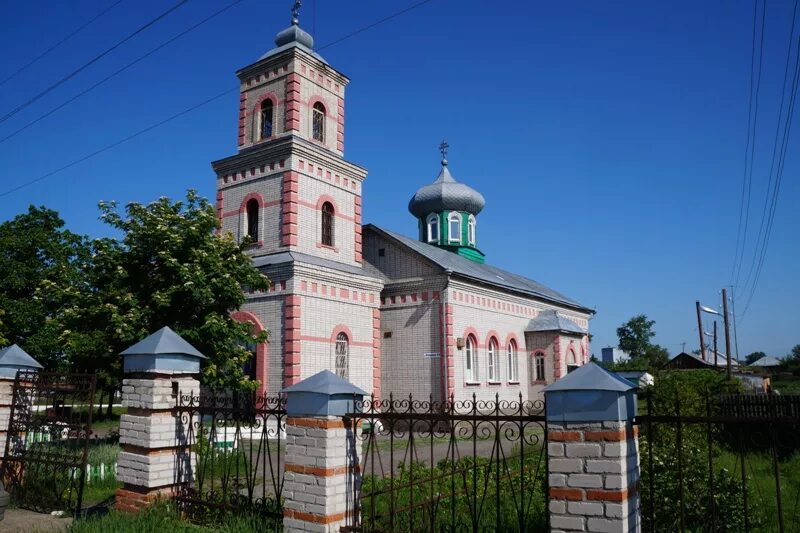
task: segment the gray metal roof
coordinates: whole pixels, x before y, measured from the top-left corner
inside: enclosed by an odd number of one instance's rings
[[[330,395],[339,394],[354,394],[366,396],[368,393],[344,379],[329,370],[324,370],[282,390],[283,393],[302,392],[311,392]]]
[[[408,208],[411,213],[418,218],[423,218],[429,214],[447,211],[464,211],[476,215],[485,207],[485,199],[481,194],[467,185],[455,181],[448,169],[446,160],[442,160],[442,167],[437,178],[433,183],[420,188],[410,200]]]
[[[0,366],[16,366],[42,369],[43,366],[16,344],[14,344],[8,347],[0,349]]]
[[[636,388],[635,384],[615,374],[610,372],[593,362],[589,362],[544,388],[544,392],[587,390],[595,390],[624,392]]]
[[[253,258],[253,265],[256,267],[264,267],[283,264],[295,261],[309,264],[339,271],[350,274],[368,277],[373,277],[360,267],[297,252],[280,252]]]
[[[123,351],[121,355],[125,356],[132,355],[187,355],[205,359],[207,358],[195,348],[170,328],[166,326]]]
[[[310,54],[319,60],[326,64],[327,63],[320,55],[313,51],[314,40],[312,36],[301,28],[297,24],[293,23],[292,25],[278,33],[275,39],[276,48],[270,50],[259,58],[259,61],[280,53],[293,47],[296,47]]]
[[[561,316],[554,310],[541,311],[537,317],[531,320],[525,331],[561,331],[580,334],[584,334],[587,332],[572,320],[566,317]]]
[[[593,314],[592,310],[571,299],[535,281],[486,264],[477,263],[459,255],[438,247],[368,224],[363,229],[374,231],[393,240],[424,257],[442,268],[460,276],[498,287],[502,289],[514,291],[553,302],[566,305]]]
[[[727,367],[727,360],[725,354],[718,351],[716,365],[714,361],[714,354],[713,350],[707,350],[706,357],[710,360],[703,361],[700,356],[692,353],[682,352],[670,359],[668,363],[682,356],[688,356],[709,367]],[[738,366],[738,362],[732,358],[731,363],[731,367]]]
[[[776,357],[772,356],[765,356],[750,364],[749,366],[762,367],[771,367],[780,366],[784,363],[782,360]]]

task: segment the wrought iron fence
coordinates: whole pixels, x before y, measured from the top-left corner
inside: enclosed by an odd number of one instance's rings
[[[445,401],[405,399],[369,400],[356,404],[355,412],[345,418],[360,429],[362,483],[354,487],[355,509],[349,511],[348,531],[524,531],[547,529],[547,470],[546,427],[543,401],[502,400],[497,396],[491,400],[478,400],[474,394],[471,399]]]
[[[197,396],[182,395],[178,399],[174,411],[177,421],[185,436],[181,440],[182,448],[176,456],[176,479],[190,480],[179,485],[175,497],[179,510],[185,515],[197,521],[213,521],[226,511],[257,513],[265,518],[264,528],[280,529],[283,512],[282,494],[284,466],[283,461],[286,417],[285,400],[280,397],[255,396],[254,394],[216,393]],[[192,469],[190,476],[182,470]]]
[[[5,447],[5,458],[3,462],[3,481],[19,506],[42,512],[64,510],[79,513],[82,503],[89,440],[92,433],[92,418],[96,380],[94,374],[71,374],[43,373],[22,370],[17,373],[13,387],[9,425]]]
[[[708,395],[690,402],[676,398],[673,402],[644,393],[641,414],[634,422],[640,425],[641,504],[644,531],[708,531],[712,532],[755,531],[800,531],[800,396],[791,397],[745,394]]]

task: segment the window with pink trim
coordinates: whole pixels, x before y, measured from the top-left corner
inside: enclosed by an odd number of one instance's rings
[[[536,352],[534,355],[534,382],[542,382],[546,381],[545,368],[545,357],[544,353],[540,352]]]
[[[475,383],[479,380],[477,360],[478,359],[477,352],[477,343],[473,335],[469,335],[466,340],[465,349],[465,381],[468,383]]]
[[[511,382],[519,382],[518,369],[518,357],[516,341],[512,339],[508,341],[507,352],[507,379]]]

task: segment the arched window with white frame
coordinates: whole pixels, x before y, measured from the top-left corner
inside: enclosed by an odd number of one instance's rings
[[[487,352],[488,372],[487,378],[489,382],[500,382],[500,356],[498,348],[498,343],[495,338],[491,338],[488,344]]]
[[[426,223],[427,242],[432,243],[438,243],[440,239],[439,230],[439,218],[438,214],[433,213],[427,216]]]
[[[465,349],[465,381],[468,383],[475,383],[479,380],[478,367],[477,343],[474,336],[468,335],[466,340]]]
[[[509,382],[519,382],[518,369],[518,354],[515,340],[511,339],[508,343],[507,350],[507,378]]]
[[[349,379],[349,340],[347,334],[343,332],[337,334],[335,346],[335,373],[340,377],[344,379]]]
[[[468,221],[468,243],[473,246],[476,244],[476,219],[474,215],[470,215]]]
[[[461,215],[456,212],[452,212],[448,217],[448,242],[453,243],[461,243]]]

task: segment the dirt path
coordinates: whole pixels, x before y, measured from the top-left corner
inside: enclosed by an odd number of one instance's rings
[[[0,521],[0,532],[7,533],[29,533],[33,532],[38,533],[65,532],[72,522],[72,517],[58,517],[47,514],[33,512],[27,509],[6,509],[4,520]]]

